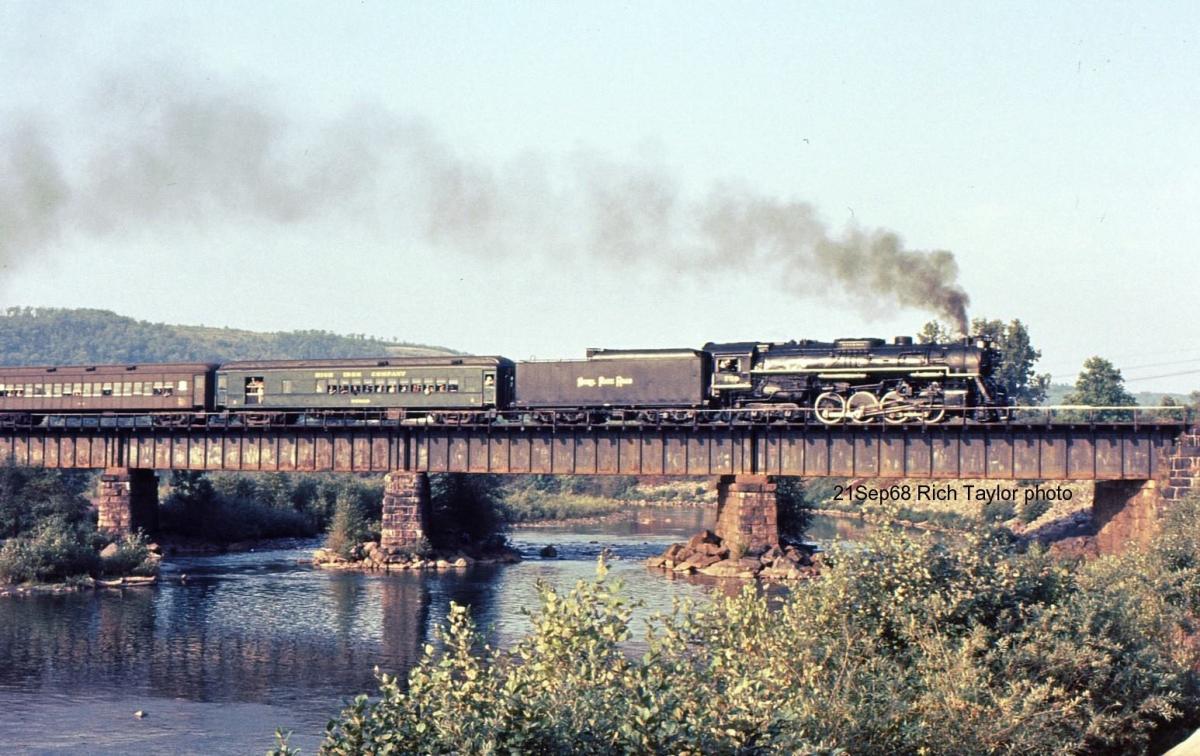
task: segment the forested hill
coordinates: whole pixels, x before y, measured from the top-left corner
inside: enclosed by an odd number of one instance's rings
[[[241,359],[297,359],[388,355],[401,356],[456,353],[445,348],[399,342],[390,342],[366,336],[342,336],[323,331],[298,331],[267,333],[225,328],[173,325],[141,321],[104,310],[12,307],[0,314],[0,365],[56,365],[174,361],[222,362]]]

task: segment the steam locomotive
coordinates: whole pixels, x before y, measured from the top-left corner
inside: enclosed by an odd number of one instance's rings
[[[818,341],[707,343],[702,349],[590,350],[582,360],[516,361],[496,356],[449,356],[365,359],[150,364],[0,368],[0,425],[55,427],[131,427],[482,423],[537,423],[572,424],[733,422],[747,416],[821,424],[939,422],[949,416],[984,419],[1005,401],[993,378],[999,356],[991,344],[983,341],[916,345],[906,336],[889,343],[871,337]]]

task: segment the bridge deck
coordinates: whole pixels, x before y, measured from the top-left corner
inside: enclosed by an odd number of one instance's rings
[[[791,424],[780,425],[561,427],[484,425],[302,428],[273,426],[258,428],[0,428],[0,457],[22,465],[67,468],[123,467],[177,470],[384,472],[390,470],[440,472],[705,476],[735,474],[858,477],[1092,480],[1150,479],[1162,454],[1169,454],[1184,423],[1023,424],[1015,423],[912,426]]]

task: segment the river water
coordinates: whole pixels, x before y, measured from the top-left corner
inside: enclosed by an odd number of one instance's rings
[[[292,744],[314,754],[325,724],[346,698],[375,689],[374,668],[402,674],[417,660],[433,629],[444,620],[451,601],[469,605],[479,625],[490,629],[497,643],[511,642],[529,628],[522,610],[536,607],[536,583],[540,578],[562,589],[594,576],[596,558],[606,547],[614,555],[610,574],[625,581],[625,595],[642,604],[635,614],[635,630],[644,616],[669,609],[674,596],[701,598],[720,588],[721,581],[672,580],[641,565],[642,560],[712,524],[713,510],[634,510],[625,521],[592,526],[517,530],[511,538],[527,559],[516,565],[474,567],[468,570],[383,575],[315,570],[307,561],[317,541],[303,548],[166,559],[159,584],[153,587],[0,600],[0,753],[261,753],[271,746],[275,727],[293,731]],[[858,522],[818,518],[810,532],[818,543],[858,534]],[[547,544],[558,549],[558,559],[540,559],[537,552]]]

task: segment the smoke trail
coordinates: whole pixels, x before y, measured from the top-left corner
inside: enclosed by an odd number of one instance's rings
[[[686,276],[751,274],[802,297],[834,288],[848,301],[866,311],[898,306],[928,310],[966,330],[967,295],[957,283],[958,268],[951,252],[908,250],[893,231],[854,228],[834,235],[809,204],[717,187],[701,200],[685,198],[670,171],[654,165],[624,165],[581,153],[556,162],[534,154],[498,167],[461,157],[420,121],[402,119],[379,109],[363,108],[315,128],[252,92],[220,89],[190,79],[151,83],[129,77],[106,80],[96,102],[80,118],[103,125],[88,145],[53,143],[54,130],[26,119],[0,133],[0,264],[11,265],[45,251],[68,234],[98,237],[151,230],[175,234],[231,224],[290,225],[329,218],[381,228],[386,233],[416,233],[428,243],[472,254],[498,255],[536,252],[560,263],[604,262]]]

